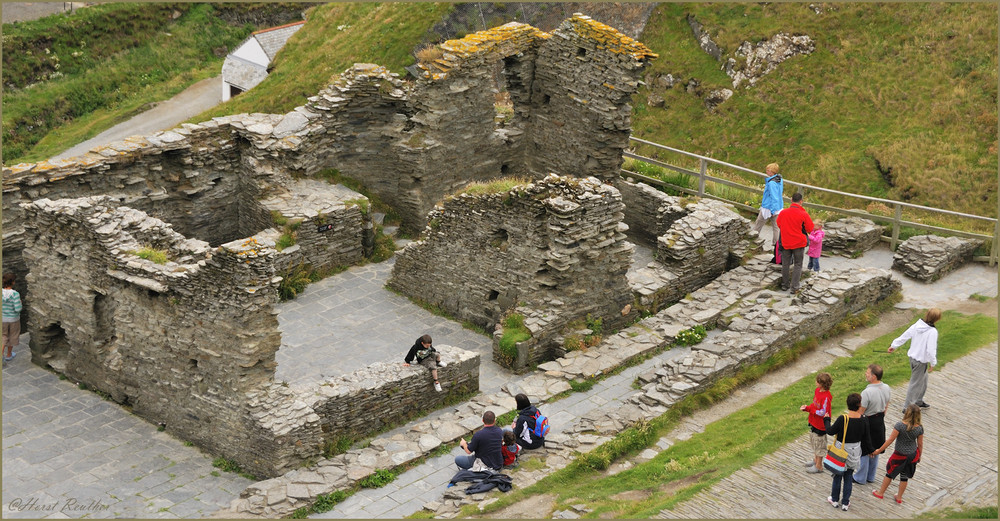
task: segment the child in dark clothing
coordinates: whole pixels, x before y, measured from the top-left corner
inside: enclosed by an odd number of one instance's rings
[[[438,379],[438,375],[437,368],[447,366],[441,360],[441,356],[432,345],[432,340],[430,335],[426,334],[418,338],[415,343],[409,350],[404,360],[404,366],[409,366],[411,362],[415,359],[417,363],[430,369],[432,377],[434,381],[434,390],[441,392],[442,388]]]
[[[503,460],[504,467],[510,467],[515,465],[521,449],[520,445],[517,444],[515,435],[510,429],[504,429],[503,436],[503,445],[501,450],[503,455]]]

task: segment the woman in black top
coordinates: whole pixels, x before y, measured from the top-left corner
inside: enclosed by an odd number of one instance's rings
[[[831,494],[828,498],[828,502],[836,509],[839,505],[844,511],[848,511],[853,482],[851,476],[860,463],[860,457],[871,453],[869,426],[866,419],[860,414],[861,394],[853,393],[848,396],[846,401],[848,409],[847,413],[838,417],[832,425],[829,417],[824,417],[827,434],[835,436],[835,443],[846,450],[848,454],[845,473],[834,473]],[[843,482],[843,497],[840,496]],[[845,436],[845,420],[847,423]]]

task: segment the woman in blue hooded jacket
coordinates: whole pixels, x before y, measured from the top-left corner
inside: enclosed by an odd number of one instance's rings
[[[764,224],[770,221],[772,228],[773,239],[771,244],[776,244],[779,236],[779,230],[776,221],[776,216],[783,208],[783,182],[779,170],[779,165],[776,163],[772,163],[766,166],[766,172],[765,187],[763,193],[761,207],[757,218],[753,225],[753,230],[759,233]]]

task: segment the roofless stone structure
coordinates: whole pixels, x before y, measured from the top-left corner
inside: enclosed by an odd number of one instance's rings
[[[319,267],[359,262],[371,249],[373,224],[367,198],[340,187],[319,185],[331,168],[359,181],[398,211],[406,228],[420,230],[435,203],[471,182],[516,175],[538,180],[553,172],[592,180],[559,182],[592,184],[591,192],[608,195],[604,204],[553,202],[544,226],[555,226],[573,214],[572,203],[618,216],[595,223],[612,256],[592,264],[621,274],[630,249],[620,236],[621,201],[607,184],[616,180],[630,129],[630,95],[637,90],[641,71],[654,55],[643,45],[586,16],[575,15],[550,34],[517,22],[441,44],[442,58],[419,66],[424,76],[408,83],[378,65],[357,64],[331,80],[331,85],[288,114],[239,114],[114,143],[74,158],[3,168],[3,270],[16,272],[25,304],[33,361],[62,372],[132,407],[133,411],[261,476],[274,476],[321,454],[323,442],[357,428],[342,421],[345,411],[367,411],[366,425],[377,428],[406,411],[434,406],[446,396],[427,397],[428,372],[395,364],[378,365],[311,387],[276,385],[274,355],[281,341],[274,315],[277,285],[285,269],[303,262]],[[459,394],[478,390],[478,355],[449,347],[444,374]],[[507,92],[514,108],[510,118],[497,118],[497,90]],[[295,246],[277,251],[277,238],[286,233],[300,239]],[[615,308],[629,295],[621,278],[613,283],[624,295],[613,300]]]

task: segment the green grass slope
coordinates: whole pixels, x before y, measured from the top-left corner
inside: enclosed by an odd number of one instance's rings
[[[404,67],[414,63],[412,52],[426,37],[431,27],[453,8],[453,4],[435,3],[331,3],[318,5],[307,12],[307,23],[293,35],[277,56],[271,73],[261,84],[218,106],[189,120],[193,123],[204,121],[212,117],[247,112],[284,113],[306,103],[306,98],[315,95],[330,82],[332,76],[339,74],[355,63],[373,63],[384,66],[401,75],[405,74]]]
[[[647,86],[635,98],[633,128],[636,136],[762,171],[768,162],[779,162],[788,179],[830,188],[983,215],[997,215],[997,4],[977,3],[819,3],[820,15],[803,3],[671,4],[655,8],[640,40],[661,56],[651,64],[647,78],[669,73],[683,82],[695,77],[706,91],[733,86],[717,61],[699,48],[685,17],[693,14],[723,51],[723,62],[745,41],[759,42],[779,33],[810,36],[817,45],[813,54],[788,58],[753,87],[734,89],[734,96],[710,112],[699,97],[685,91],[683,84],[668,90]],[[650,107],[647,100],[652,89],[666,99],[663,107]]]
[[[33,22],[4,27],[3,164],[43,160],[104,130],[140,111],[145,104],[169,98],[193,83],[218,73],[225,53],[218,57],[215,51],[236,45],[252,31],[252,25],[231,26],[214,15],[209,4],[138,4],[114,3],[80,9],[71,18],[59,15]]]

